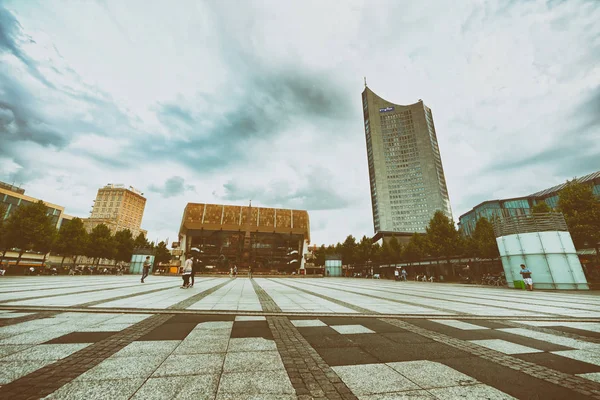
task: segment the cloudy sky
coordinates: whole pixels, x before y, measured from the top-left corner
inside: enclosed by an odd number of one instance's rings
[[[335,243],[349,234],[360,236],[373,234],[361,101],[364,75],[372,91],[396,104],[411,104],[421,99],[432,108],[455,219],[483,200],[524,195],[600,169],[600,4],[597,0],[471,1],[448,2],[441,0],[312,1],[238,0],[201,1],[131,0],[68,1],[0,0],[0,180],[20,184],[29,195],[65,206],[68,214],[87,217],[98,188],[108,183],[122,183],[142,189],[148,200],[142,225],[152,239],[175,238],[186,202],[211,202],[246,205],[251,198],[255,205],[309,210],[313,243]]]

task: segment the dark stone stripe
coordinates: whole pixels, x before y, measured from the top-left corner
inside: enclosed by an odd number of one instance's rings
[[[114,297],[89,302],[75,305],[69,307],[91,307],[105,303],[134,297],[148,294],[162,291],[171,289],[174,287],[167,287],[163,288],[160,288],[136,293],[132,293]]]
[[[12,318],[0,318],[0,327],[3,327],[30,321],[39,319],[48,318],[58,314],[58,312],[47,311],[43,311],[30,315]]]
[[[83,290],[82,291],[65,293],[49,295],[43,295],[27,297],[20,298],[16,299],[4,300],[0,301],[0,304],[22,301],[27,300],[31,300],[45,298],[51,298],[56,297],[73,295],[105,291],[124,289],[137,286],[140,284],[134,284],[136,285],[131,285],[116,287],[106,287],[97,289]],[[163,283],[165,282],[156,282],[149,285],[154,285]]]
[[[258,297],[263,311],[268,312],[282,312],[281,308],[280,308],[268,293],[253,279],[251,280],[254,290]]]
[[[294,289],[308,294],[316,296],[329,301],[336,304],[356,311],[360,313],[367,314],[378,314],[371,310],[346,302],[324,295],[308,290],[300,288],[287,284],[279,282],[275,282],[277,283]],[[356,294],[358,293],[352,292],[350,292]]]
[[[279,316],[268,316],[267,321],[287,373],[295,390],[299,400],[325,399],[340,400],[353,400],[358,399],[330,367],[311,346],[287,317]],[[278,305],[256,281],[252,280],[253,287],[264,311],[281,311]]]
[[[91,369],[129,344],[143,336],[170,319],[173,315],[154,315],[105,339],[91,345],[65,358],[22,377],[10,383],[0,387],[0,398],[15,400],[37,399],[47,396],[87,371]]]
[[[382,318],[380,319],[387,323],[428,338],[443,344],[448,345],[473,355],[531,376],[538,379],[554,384],[587,396],[600,399],[600,384],[587,379],[565,373],[530,362],[481,346],[469,342],[454,338],[445,334],[431,331],[426,329],[398,319]]]
[[[341,289],[338,287],[332,288],[329,286],[325,286],[317,284],[313,285],[327,289],[336,290],[362,296],[389,301],[395,303],[408,305],[412,306],[416,306],[422,308],[427,308],[443,312],[454,315],[457,315],[457,311],[452,310],[434,306],[426,305],[417,302],[413,302],[401,300],[391,299],[393,298],[379,296],[368,294],[356,292],[349,290]],[[378,291],[399,294],[398,292],[383,290]],[[340,286],[351,287],[355,287],[350,285],[342,285]],[[436,299],[426,297],[425,298],[434,300]],[[365,290],[367,288],[361,287]],[[375,289],[369,289],[372,290],[377,290]],[[412,292],[410,295],[413,296]],[[372,313],[374,311],[369,311]]]
[[[173,305],[172,305],[166,309],[184,309],[190,306],[206,297],[211,294],[230,283],[234,280],[230,279],[224,282],[206,290],[199,293],[191,297]],[[187,288],[182,290],[188,290]],[[217,279],[216,277],[212,279]]]
[[[579,340],[586,342],[595,343],[600,343],[600,337],[589,336],[585,336],[575,333],[568,332],[556,329],[545,327],[533,326],[519,323],[511,321],[502,321],[500,322],[508,327],[515,328],[521,328],[548,334]],[[516,317],[512,319],[519,319],[524,317]]]

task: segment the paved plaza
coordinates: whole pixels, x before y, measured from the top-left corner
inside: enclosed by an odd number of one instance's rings
[[[600,296],[592,292],[532,292],[468,285],[341,278],[259,278],[197,277],[194,288],[180,289],[180,278],[151,276],[142,285],[137,276],[61,276],[57,277],[4,277],[0,279],[0,399],[321,399],[600,399]]]

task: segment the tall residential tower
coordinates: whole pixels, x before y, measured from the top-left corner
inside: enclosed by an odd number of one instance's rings
[[[145,236],[147,232],[141,228],[141,224],[146,203],[146,199],[140,191],[130,186],[127,188],[121,184],[109,184],[99,189],[97,195],[90,217],[84,221],[87,229],[90,230],[100,224],[104,224],[108,226],[112,233],[129,228],[135,238],[141,232]]]
[[[423,232],[436,210],[440,210],[451,219],[452,213],[431,110],[420,100],[412,105],[398,105],[382,99],[365,86],[362,99],[370,182],[374,229],[375,233],[384,232]]]

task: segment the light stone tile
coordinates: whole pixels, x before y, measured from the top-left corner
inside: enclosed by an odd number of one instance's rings
[[[0,347],[0,358],[16,353],[29,348],[33,346],[31,345],[3,345],[1,346]]]
[[[193,329],[195,330],[224,330],[229,329],[230,331],[233,327],[233,321],[209,321],[211,322],[206,322],[200,323]]]
[[[538,353],[544,351],[533,348],[517,344],[507,341],[499,339],[491,339],[487,340],[470,340],[469,342],[510,355],[515,354],[519,354]]]
[[[182,355],[178,354],[169,356],[154,373],[152,377],[176,376],[189,375],[212,374],[217,373],[221,371],[225,355],[221,353],[214,353],[210,354],[190,354]]]
[[[93,368],[76,378],[76,380],[88,381],[93,380],[112,380],[127,379],[133,377],[148,377],[159,367],[165,358],[162,356],[142,356],[140,357],[112,357],[105,360]]]
[[[503,328],[496,330],[515,334],[551,343],[573,348],[583,350],[588,350],[600,352],[600,344],[587,342],[566,337],[520,328]]]
[[[471,377],[443,364],[436,362],[423,360],[421,361],[414,361],[387,363],[387,365],[422,388],[427,389],[452,386],[478,384],[479,382]]]
[[[177,400],[187,400],[191,399],[198,400],[213,400],[215,397],[220,377],[220,374],[205,374],[201,375],[197,375],[185,376],[186,382],[185,384],[175,398]]]
[[[229,338],[231,334],[232,329],[227,328],[225,329],[216,329],[212,330],[194,329],[186,336],[185,340],[204,340],[211,339],[213,340],[218,339]]]
[[[232,338],[229,342],[228,352],[241,352],[264,351],[270,351],[277,350],[277,347],[274,341],[262,338]]]
[[[375,333],[374,331],[365,327],[361,325],[332,325],[331,328],[335,330],[341,334],[358,334],[371,333]]]
[[[0,314],[0,318],[13,318],[24,317],[29,315],[33,315],[35,313],[22,313],[15,312],[11,313],[4,313]]]
[[[90,345],[92,343],[78,343],[76,344],[43,344],[32,347],[17,353],[12,354],[3,358],[2,361],[16,361],[18,360],[23,361],[46,360],[58,360],[66,357]]]
[[[564,351],[555,351],[551,353],[569,358],[580,361],[595,365],[600,366],[600,353],[590,351],[582,350],[568,350]]]
[[[357,395],[363,395],[392,393],[420,389],[417,385],[406,378],[392,368],[384,364],[367,364],[363,365],[338,366],[332,368],[353,393]]]
[[[110,357],[135,357],[153,355],[164,355],[165,357],[172,353],[181,342],[180,340],[167,340],[163,341],[134,341]]]
[[[111,324],[134,324],[143,321],[153,315],[151,314],[124,314],[118,316],[114,318],[109,319],[107,322]]]
[[[185,385],[190,384],[190,380],[188,376],[184,376],[182,377],[170,377],[150,378],[142,385],[131,399],[134,400],[157,400],[170,399],[174,398]]]
[[[116,324],[105,323],[101,324],[77,328],[77,332],[118,332],[128,328],[134,324]]]
[[[435,397],[426,390],[417,390],[413,391],[407,391],[392,393],[369,395],[361,395],[357,396],[358,400],[411,400],[415,399],[422,400],[435,400],[439,399]]]
[[[459,329],[464,330],[472,330],[489,329],[489,328],[457,320],[449,320],[431,319],[430,321],[445,325]]]
[[[295,391],[290,381],[286,371],[283,369],[268,371],[259,371],[235,373],[223,373],[221,376],[218,393],[218,397],[227,394],[232,395],[236,394],[249,395],[284,394],[294,394]]]
[[[24,333],[13,336],[0,340],[0,345],[11,344],[40,344],[59,337],[73,332],[73,328],[49,329],[52,327],[48,327],[42,329]]]
[[[312,320],[291,320],[291,322],[294,326],[299,327],[319,327],[328,326],[320,320],[316,319]]]
[[[117,380],[87,381],[75,380],[63,386],[45,398],[55,400],[80,400],[84,399],[105,400],[128,400],[138,389],[144,383],[145,379],[121,379]]]
[[[0,385],[4,385],[35,371],[55,362],[54,360],[44,360],[26,361],[18,360],[8,361],[0,360]]]
[[[259,371],[265,371],[276,370],[284,368],[283,363],[278,351],[261,351],[257,352],[231,352],[226,355],[223,370],[225,372],[236,372]]]
[[[461,386],[457,386],[444,388],[430,389],[429,392],[441,399],[475,399],[498,400],[516,400],[515,398],[488,385],[480,384],[481,385]]]
[[[578,374],[577,376],[583,377],[583,378],[594,381],[600,383],[600,372],[596,372],[594,373]]]
[[[220,337],[218,338],[198,338],[190,339],[186,338],[174,351],[173,354],[194,354],[217,353],[226,353],[229,342],[229,337],[224,338]]]
[[[235,321],[262,321],[266,320],[266,317],[264,316],[236,316],[235,319]]]

